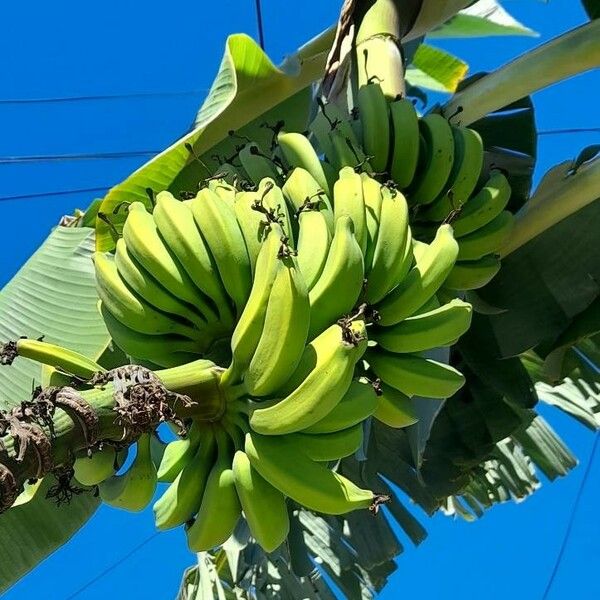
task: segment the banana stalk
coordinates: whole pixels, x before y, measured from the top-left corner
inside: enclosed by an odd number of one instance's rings
[[[28,420],[18,419],[11,421],[11,417],[0,414],[0,431],[4,434],[0,439],[0,508],[10,492],[6,482],[13,479],[17,489],[21,488],[25,481],[42,476],[51,468],[71,465],[72,458],[77,452],[87,449],[89,442],[87,427],[82,426],[84,420],[72,412],[57,408],[51,416],[51,422],[38,427],[29,425]],[[176,397],[166,401],[181,420],[193,417],[198,420],[212,421],[219,418],[225,410],[226,400],[219,384],[222,370],[209,360],[198,360],[185,365],[159,371],[154,373],[169,392],[190,396],[192,404],[185,404]],[[103,386],[77,392],[93,413],[95,439],[116,442],[126,439],[128,432],[117,411],[117,402],[114,384],[110,381]],[[13,433],[21,426],[35,429],[36,437],[24,439],[34,442],[40,438],[46,454],[42,460],[32,442],[19,458],[19,437]]]
[[[527,95],[575,75],[600,66],[600,20],[595,20],[562,35],[517,58],[498,70],[480,79],[452,97],[443,110],[443,115],[457,125],[467,126],[486,115]]]

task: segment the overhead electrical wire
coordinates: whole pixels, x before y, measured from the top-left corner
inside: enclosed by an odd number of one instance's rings
[[[0,164],[8,164],[40,162],[57,162],[83,160],[103,160],[107,159],[111,160],[116,159],[138,157],[151,157],[161,152],[158,150],[139,150],[137,151],[107,152],[91,153],[77,153],[50,155],[8,156],[0,156]]]
[[[65,96],[53,97],[31,98],[16,98],[0,99],[0,105],[43,104],[81,102],[130,99],[153,98],[168,98],[173,97],[196,96],[209,91],[205,89],[203,90],[177,91],[168,92],[138,92],[114,94],[83,95],[79,96]]]

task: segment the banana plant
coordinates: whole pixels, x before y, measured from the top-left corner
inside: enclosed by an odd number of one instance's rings
[[[57,228],[0,294],[0,337],[3,361],[14,364],[0,369],[0,506],[7,511],[0,516],[0,590],[4,590],[71,537],[91,516],[101,500],[71,482],[72,472],[46,468],[46,462],[69,465],[69,455],[90,447],[90,438],[120,442],[108,450],[111,487],[89,480],[105,502],[136,502],[124,492],[129,478],[114,474],[122,451],[134,443],[148,473],[161,469],[167,449],[141,446],[144,432],[126,427],[132,411],[123,402],[123,378],[135,377],[138,384],[157,387],[165,399],[147,419],[150,429],[165,419],[184,429],[186,418],[216,419],[223,402],[216,382],[224,370],[203,358],[182,369],[111,371],[129,360],[118,347],[116,328],[98,312],[93,252],[118,253],[128,216],[123,206],[137,203],[151,210],[162,192],[185,196],[221,172],[223,160],[237,153],[240,140],[253,140],[255,156],[269,155],[278,122],[285,121],[286,133],[302,133],[325,101],[345,115],[375,79],[386,98],[423,97],[427,90],[451,92],[450,100],[430,112],[456,126],[468,126],[481,137],[486,162],[502,169],[513,191],[508,208],[516,215],[514,232],[498,251],[503,265],[490,283],[462,295],[474,308],[470,329],[449,351],[436,348],[435,361],[458,368],[467,382],[459,391],[436,400],[414,397],[405,426],[397,429],[371,418],[360,451],[340,461],[336,472],[352,484],[386,495],[388,511],[374,519],[366,511],[327,516],[289,500],[287,543],[266,553],[244,519],[216,550],[199,552],[198,563],[184,575],[179,598],[337,597],[330,581],[349,598],[371,598],[384,587],[402,547],[395,534],[399,526],[416,545],[426,538],[425,528],[399,498],[398,489],[408,495],[422,515],[440,510],[472,521],[497,503],[525,498],[539,488],[538,470],[551,480],[567,474],[577,460],[535,409],[539,399],[560,409],[591,428],[597,428],[598,364],[600,249],[598,240],[600,163],[595,147],[552,169],[532,193],[531,174],[536,156],[532,93],[600,65],[600,20],[564,34],[491,73],[466,79],[466,63],[425,43],[437,37],[509,34],[535,35],[491,1],[359,0],[344,2],[339,21],[277,67],[248,36],[229,37],[219,72],[190,132],[110,190],[105,197]],[[53,433],[47,448],[22,432],[25,412],[44,405],[49,411],[35,414],[36,425]],[[55,344],[75,352],[60,351],[60,369],[47,368],[44,343]],[[206,399],[199,409],[185,403],[190,388]],[[19,341],[20,336],[44,339],[40,346]],[[227,469],[223,469],[222,500],[227,499]],[[95,381],[79,392],[70,391],[80,381]],[[26,539],[28,545],[14,552],[14,540]],[[30,405],[32,381],[41,386]],[[41,296],[30,293],[42,285],[49,292]],[[518,137],[510,134],[518,118]],[[532,286],[532,263],[537,275]]]

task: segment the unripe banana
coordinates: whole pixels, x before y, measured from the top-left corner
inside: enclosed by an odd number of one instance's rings
[[[177,334],[200,341],[205,334],[182,321],[177,320],[157,310],[132,293],[120,277],[113,259],[107,255],[95,253],[93,257],[94,261],[98,295],[106,309],[121,323],[138,332],[152,335],[157,334]]]
[[[245,450],[252,465],[262,476],[281,492],[307,508],[321,513],[337,515],[363,508],[368,508],[377,503],[377,497],[370,491],[359,488],[349,480],[320,463],[315,462],[297,451],[297,446],[284,437],[263,436],[249,433],[246,437]]]
[[[377,407],[374,414],[376,419],[392,428],[403,428],[418,422],[418,417],[409,397],[394,388],[383,383],[380,384],[380,393],[377,397]]]
[[[114,343],[129,356],[148,361],[160,367],[167,368],[177,366],[198,358],[198,355],[203,354],[208,347],[209,338],[202,342],[194,340],[175,334],[151,335],[140,333],[131,329],[117,320],[100,300],[99,310],[110,335]]]
[[[207,303],[201,292],[193,284],[185,270],[167,247],[158,232],[156,224],[151,214],[147,212],[143,203],[135,202],[130,204],[127,218],[123,230],[123,237],[129,251],[145,269],[149,272],[168,290],[178,298],[199,308],[207,321],[217,321],[218,318],[214,311]]]
[[[364,357],[379,378],[385,383],[391,386],[408,396],[420,396],[434,398],[448,398],[458,391],[464,384],[465,378],[461,373],[449,365],[413,354],[396,354],[377,348],[370,348]]]
[[[390,128],[388,103],[379,84],[375,83],[369,83],[360,87],[357,93],[357,101],[362,129],[362,138],[364,150],[369,157],[370,164],[375,172],[382,173],[386,171],[390,149]]]
[[[233,450],[231,441],[224,430],[220,429],[216,432],[218,448],[218,457],[208,477],[201,504],[193,525],[186,531],[189,549],[193,552],[207,551],[225,542],[231,535],[241,515],[241,507],[236,490],[232,466]]]
[[[191,203],[192,212],[201,233],[216,263],[225,289],[235,305],[238,316],[242,311],[250,292],[252,279],[250,261],[243,236],[236,219],[234,210],[208,189],[202,189]]]
[[[257,259],[253,283],[249,298],[231,337],[232,363],[223,377],[223,384],[241,380],[249,365],[255,352],[263,330],[270,293],[279,268],[279,253],[282,247],[283,232],[276,223],[268,233],[267,238],[261,248]]]
[[[472,233],[486,225],[502,213],[509,201],[511,193],[510,185],[504,174],[499,171],[494,171],[483,188],[463,206],[458,216],[452,223],[456,237],[458,238]]]
[[[412,263],[412,240],[411,233],[408,223],[408,206],[402,193],[384,186],[382,190],[382,202],[379,228],[370,272],[367,275],[367,282],[365,297],[369,303],[374,304],[381,300],[406,277]]]
[[[458,260],[477,260],[489,254],[494,254],[503,246],[513,230],[515,218],[513,214],[509,211],[504,211],[483,227],[473,232],[458,239],[459,251],[458,256]]]
[[[297,260],[300,271],[309,291],[314,287],[324,269],[329,253],[331,238],[330,230],[325,216],[319,209],[308,208],[301,211],[298,216],[299,230],[297,249]]]
[[[188,435],[185,439],[180,439],[169,442],[166,446],[157,470],[158,481],[168,483],[172,483],[194,456],[198,448],[200,441],[199,433],[197,425],[193,424]]]
[[[425,145],[425,152],[420,154],[419,165],[412,184],[407,192],[407,196],[411,204],[428,204],[432,202],[439,196],[447,182],[454,162],[454,140],[451,127],[446,119],[438,114],[429,114],[420,120],[420,131],[423,136]]]
[[[128,470],[123,475],[116,475],[99,484],[99,493],[103,502],[115,507],[135,512],[141,511],[150,503],[156,489],[157,480],[156,469],[151,454],[151,434],[142,434],[137,443],[137,455]]]
[[[460,208],[468,201],[476,186],[480,176],[483,164],[483,143],[479,134],[474,130],[462,127],[452,127],[452,132],[454,139],[454,163],[445,190],[423,215],[425,219],[436,221],[444,221],[452,211]]]
[[[337,319],[350,312],[355,305],[363,289],[364,277],[364,269],[363,256],[360,246],[354,235],[352,221],[349,216],[340,216],[336,222],[335,231],[327,260],[318,281],[310,291],[309,295],[311,311],[309,339],[317,335]]]
[[[355,140],[354,133],[350,136],[343,133],[339,127],[332,131],[330,135],[333,148],[333,156],[331,159],[335,167],[339,170],[343,168],[350,168],[354,170],[372,173],[373,171],[364,152]]]
[[[373,387],[370,383],[354,380],[351,384],[349,388],[337,406],[328,413],[325,417],[303,430],[303,432],[308,434],[331,433],[349,428],[364,421],[375,412],[377,405],[377,397]]]
[[[355,365],[365,352],[367,346],[366,329],[363,321],[356,321],[348,325],[333,325],[307,345],[297,367],[282,390],[287,395],[283,399],[257,404],[250,416],[250,426],[256,432],[271,435],[280,435],[304,430],[322,419],[338,405],[350,387]]]
[[[88,456],[77,457],[73,465],[74,473],[74,478],[81,484],[87,486],[93,486],[99,484],[115,474],[117,466],[117,453],[114,446],[104,445],[101,449]]]
[[[234,209],[237,221],[245,242],[253,275],[255,274],[255,269],[256,261],[263,243],[270,229],[270,226],[266,216],[257,209],[261,204],[261,195],[255,191],[243,191],[237,193],[235,198]]]
[[[361,422],[349,428],[332,433],[320,434],[310,434],[302,432],[292,434],[287,437],[291,443],[296,444],[298,453],[303,453],[312,460],[322,462],[339,460],[353,454],[361,447],[363,440],[363,427]]]
[[[282,132],[278,134],[277,141],[286,162],[292,168],[301,167],[311,174],[320,187],[329,196],[330,192],[328,181],[321,162],[314,148],[309,140],[303,134],[292,132],[288,133]]]
[[[272,552],[282,544],[287,537],[289,530],[289,518],[284,495],[262,477],[252,466],[246,454],[240,450],[235,453],[232,467],[234,475],[235,484],[245,517],[252,535],[265,552]]]
[[[391,327],[374,327],[370,332],[370,338],[377,342],[381,347],[391,352],[402,353],[418,352],[442,346],[451,345],[470,328],[472,312],[472,305],[457,298],[445,304],[428,312],[411,316]]]
[[[39,340],[27,338],[21,338],[14,342],[17,355],[22,357],[56,369],[65,374],[70,375],[85,380],[89,380],[97,373],[106,371],[105,369],[93,360],[73,350]]]
[[[244,170],[253,184],[258,185],[263,178],[268,177],[279,181],[280,175],[278,168],[271,158],[263,154],[257,144],[250,142],[241,149],[238,156]]]
[[[494,256],[486,256],[476,261],[460,261],[455,264],[444,283],[444,287],[451,290],[467,290],[480,289],[489,283],[499,271],[501,267],[501,263],[499,259]]]
[[[382,200],[382,185],[376,180],[365,173],[361,173],[365,211],[365,218],[367,233],[367,246],[364,255],[364,272],[368,275],[371,269],[379,229]]]
[[[380,318],[378,324],[384,326],[394,325],[411,315],[436,293],[442,285],[455,263],[458,253],[458,245],[452,234],[452,226],[443,224],[438,230],[436,236],[421,257],[417,258],[415,266],[411,269],[403,281],[376,306]]]
[[[201,293],[205,295],[216,309],[219,315],[219,321],[225,327],[230,327],[233,323],[233,314],[225,291],[218,273],[217,267],[194,221],[192,212],[189,206],[177,200],[168,192],[162,192],[157,195],[153,216],[159,232],[165,242]],[[205,314],[204,307],[198,306],[209,321],[211,314]]]
[[[295,247],[295,241],[292,229],[292,222],[282,190],[272,178],[263,178],[259,184],[258,191],[262,199],[263,204],[271,210],[277,221],[283,230],[284,234],[288,237],[288,245],[293,248]]]
[[[293,256],[281,258],[277,273],[271,289],[266,310],[263,329],[255,351],[244,377],[244,384],[249,394],[255,396],[268,396],[276,392],[285,382],[296,367],[302,355],[308,334],[311,313],[308,291],[297,266],[297,262]]]
[[[413,181],[416,172],[419,159],[420,136],[419,131],[419,119],[413,104],[409,99],[399,99],[390,103],[389,107],[393,132],[393,141],[391,161],[389,170],[391,178],[401,190],[407,188]]]
[[[207,322],[204,316],[194,307],[179,300],[165,289],[152,274],[145,269],[130,253],[123,238],[118,238],[114,260],[119,276],[134,294],[138,295],[142,300],[161,311],[177,316],[189,322],[200,330],[206,330]]]
[[[340,218],[345,216],[349,217],[352,221],[354,229],[354,234],[364,256],[367,246],[367,239],[368,235],[366,222],[365,205],[363,195],[363,183],[360,175],[350,168],[346,167],[340,170],[338,180],[335,182],[333,191],[334,207],[334,220],[337,222]]]
[[[175,527],[189,521],[197,512],[201,503],[207,479],[214,463],[216,451],[216,444],[214,434],[210,428],[202,430],[198,450],[194,456],[154,505],[155,523],[158,529],[163,530]]]
[[[208,181],[208,187],[224,200],[233,203],[237,184],[244,179],[239,169],[230,163],[225,162],[218,167],[215,173]]]

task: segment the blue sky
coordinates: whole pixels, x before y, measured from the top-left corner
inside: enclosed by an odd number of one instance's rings
[[[2,7],[5,26],[0,41],[0,123],[0,157],[161,150],[186,130],[217,69],[227,34],[242,31],[256,35],[254,0],[223,0],[214,4],[177,0],[169,2],[121,0],[87,3],[64,0],[48,3],[38,0],[31,3],[11,2]],[[449,598],[497,600],[508,595],[516,600],[541,598],[565,532],[567,521],[593,444],[593,434],[552,410],[544,412],[583,463],[568,478],[543,487],[534,497],[521,504],[498,507],[471,525],[440,516],[424,521],[431,535],[418,550],[408,542],[383,597],[388,598],[419,594],[420,599]],[[57,552],[4,596],[8,600],[28,598],[42,591],[47,598],[65,600],[115,562],[121,564],[108,575],[98,579],[75,598],[174,598],[183,569],[193,562],[180,529],[151,538],[154,532],[151,512],[134,515],[103,507],[66,547]],[[110,187],[145,161],[144,157],[122,159],[0,164],[0,237],[4,251],[0,268],[0,286],[4,285],[42,241],[61,215],[86,206],[93,197],[88,193],[7,201],[6,196],[83,188]],[[571,0],[508,0],[503,4],[519,19],[540,33],[542,38],[501,38],[436,42],[467,60],[473,72],[492,68],[544,40],[585,21],[579,2]],[[600,475],[595,462],[584,490],[568,545],[548,599],[574,598],[585,600],[600,597],[600,581],[593,570],[600,557],[600,525],[595,510],[600,491]],[[291,3],[262,0],[267,51],[276,62],[336,19],[339,2],[305,0],[295,13]],[[599,89],[598,73],[585,75],[534,95],[539,130],[599,126],[589,93]],[[536,181],[549,166],[576,155],[581,148],[598,141],[595,135],[541,136]],[[185,95],[66,103],[25,104],[5,103],[5,99],[87,96],[140,92],[191,92]],[[147,539],[148,543],[125,561],[120,560]]]

